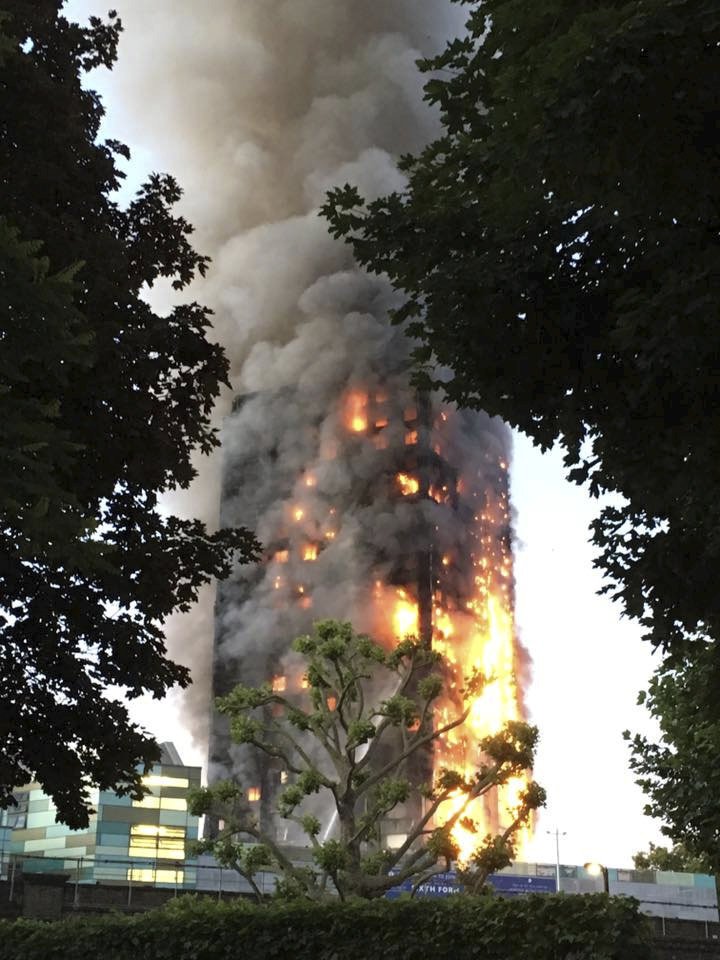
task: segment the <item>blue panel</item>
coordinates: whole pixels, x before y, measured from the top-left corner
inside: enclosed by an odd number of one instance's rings
[[[461,888],[457,881],[456,875],[453,871],[439,874],[420,887],[415,895],[416,897],[431,898],[441,898],[460,893]],[[386,899],[396,899],[402,894],[412,892],[413,885],[411,881],[406,881],[386,893]]]
[[[99,805],[125,806],[129,807],[132,806],[132,799],[128,796],[120,796],[110,791],[101,791],[99,798]]]
[[[129,822],[104,820],[99,823],[98,830],[104,835],[108,834],[115,835],[121,835],[129,837],[130,833],[130,826]]]
[[[488,881],[497,891],[506,895],[515,895],[533,893],[556,893],[556,882],[554,877],[525,876],[508,874],[495,874],[488,877]]]

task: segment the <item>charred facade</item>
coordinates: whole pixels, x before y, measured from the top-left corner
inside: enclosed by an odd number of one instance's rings
[[[255,686],[268,681],[288,695],[303,696],[302,670],[290,648],[292,638],[308,630],[313,620],[328,617],[349,620],[386,644],[409,632],[440,648],[461,668],[496,671],[502,701],[482,729],[464,729],[437,748],[435,757],[419,758],[411,775],[422,781],[431,777],[433,765],[471,768],[478,761],[477,738],[523,712],[521,692],[522,653],[512,627],[512,571],[507,479],[509,440],[505,426],[481,413],[459,412],[430,395],[409,389],[403,371],[387,371],[339,389],[329,411],[324,394],[311,388],[260,392],[237,399],[227,431],[221,520],[253,526],[266,548],[263,564],[243,571],[218,589],[214,654],[214,693],[221,696],[239,682]],[[213,716],[209,762],[210,780],[232,775],[241,780],[264,828],[286,842],[296,840],[275,813],[275,800],[287,776],[279,764],[230,742],[224,719]],[[408,806],[385,824],[386,834],[402,836],[421,811]],[[480,819],[487,830],[494,830],[502,819],[501,797],[486,798]],[[498,655],[498,622],[504,616],[505,650]]]

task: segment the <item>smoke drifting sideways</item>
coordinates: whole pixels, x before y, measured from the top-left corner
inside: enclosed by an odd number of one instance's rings
[[[463,9],[445,0],[214,0],[210,4],[196,0],[121,0],[115,5],[126,27],[113,80],[121,107],[115,134],[152,152],[154,164],[175,174],[185,190],[182,212],[196,226],[196,247],[213,258],[211,273],[191,294],[215,310],[214,336],[224,345],[231,362],[232,391],[216,409],[218,425],[229,412],[232,395],[285,388],[315,395],[317,404],[329,403],[344,384],[364,378],[392,337],[384,320],[393,297],[384,281],[361,274],[343,245],[333,242],[317,212],[329,187],[352,181],[368,198],[403,186],[394,162],[399,153],[419,150],[437,131],[437,119],[422,101],[422,79],[415,60],[440,50],[447,38],[462,33]],[[206,740],[212,646],[210,592],[205,591],[201,608],[188,618],[173,618],[167,628],[171,655],[191,667],[195,682],[185,700],[184,719],[197,741]],[[200,476],[188,493],[173,499],[172,508],[217,523],[221,457],[196,463]],[[250,421],[256,405],[250,404],[239,418],[230,418],[223,440],[228,447],[245,442],[241,431],[274,429],[271,423]],[[262,538],[266,523],[262,517],[249,517]],[[358,555],[348,547],[347,571],[351,572]]]

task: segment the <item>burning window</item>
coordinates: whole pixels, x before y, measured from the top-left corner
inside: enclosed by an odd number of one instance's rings
[[[357,391],[352,391],[347,394],[345,405],[345,422],[346,426],[351,432],[360,433],[365,432],[368,427],[367,405],[368,399],[367,394]]]
[[[384,416],[377,419],[376,420],[374,425],[376,430],[381,430],[385,428],[389,425],[389,419]]]
[[[288,563],[289,559],[289,549],[284,549],[276,552],[273,557],[274,562],[283,564]]]
[[[247,794],[247,798],[249,802],[258,802],[261,797],[261,792],[260,787],[256,786],[252,786],[248,788]]]
[[[287,770],[282,770],[280,773],[280,783],[284,785],[288,782],[289,775]]]
[[[292,512],[293,518],[297,523],[303,520],[305,516],[305,510],[301,507],[295,507]]]
[[[300,685],[301,689],[308,689],[309,687],[309,681],[307,675],[303,675],[300,680]]]
[[[396,481],[403,496],[408,496],[417,494],[419,491],[419,482],[416,477],[403,473],[399,473],[396,477]]]
[[[280,693],[286,691],[287,687],[287,680],[286,676],[282,675],[277,675],[272,678],[272,691],[276,693]]]
[[[333,695],[329,695],[326,700],[327,706],[330,711],[335,711],[337,704],[337,698]]]
[[[317,479],[312,473],[306,473],[304,482],[306,487],[311,488],[317,486]]]
[[[418,444],[418,430],[411,430],[405,433],[405,445],[409,446]]]
[[[314,561],[318,559],[319,547],[317,543],[308,543],[303,547],[302,554],[303,561]]]

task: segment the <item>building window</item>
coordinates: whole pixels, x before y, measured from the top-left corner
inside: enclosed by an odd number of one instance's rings
[[[143,777],[143,783],[150,787],[168,787],[185,789],[189,787],[189,779],[183,778],[152,774],[147,776]]]
[[[248,787],[247,796],[249,802],[256,802],[260,800],[261,796],[261,792],[259,787],[255,786]]]
[[[180,884],[184,882],[184,870],[145,868],[129,868],[127,876],[128,880],[137,883],[157,883]]]

